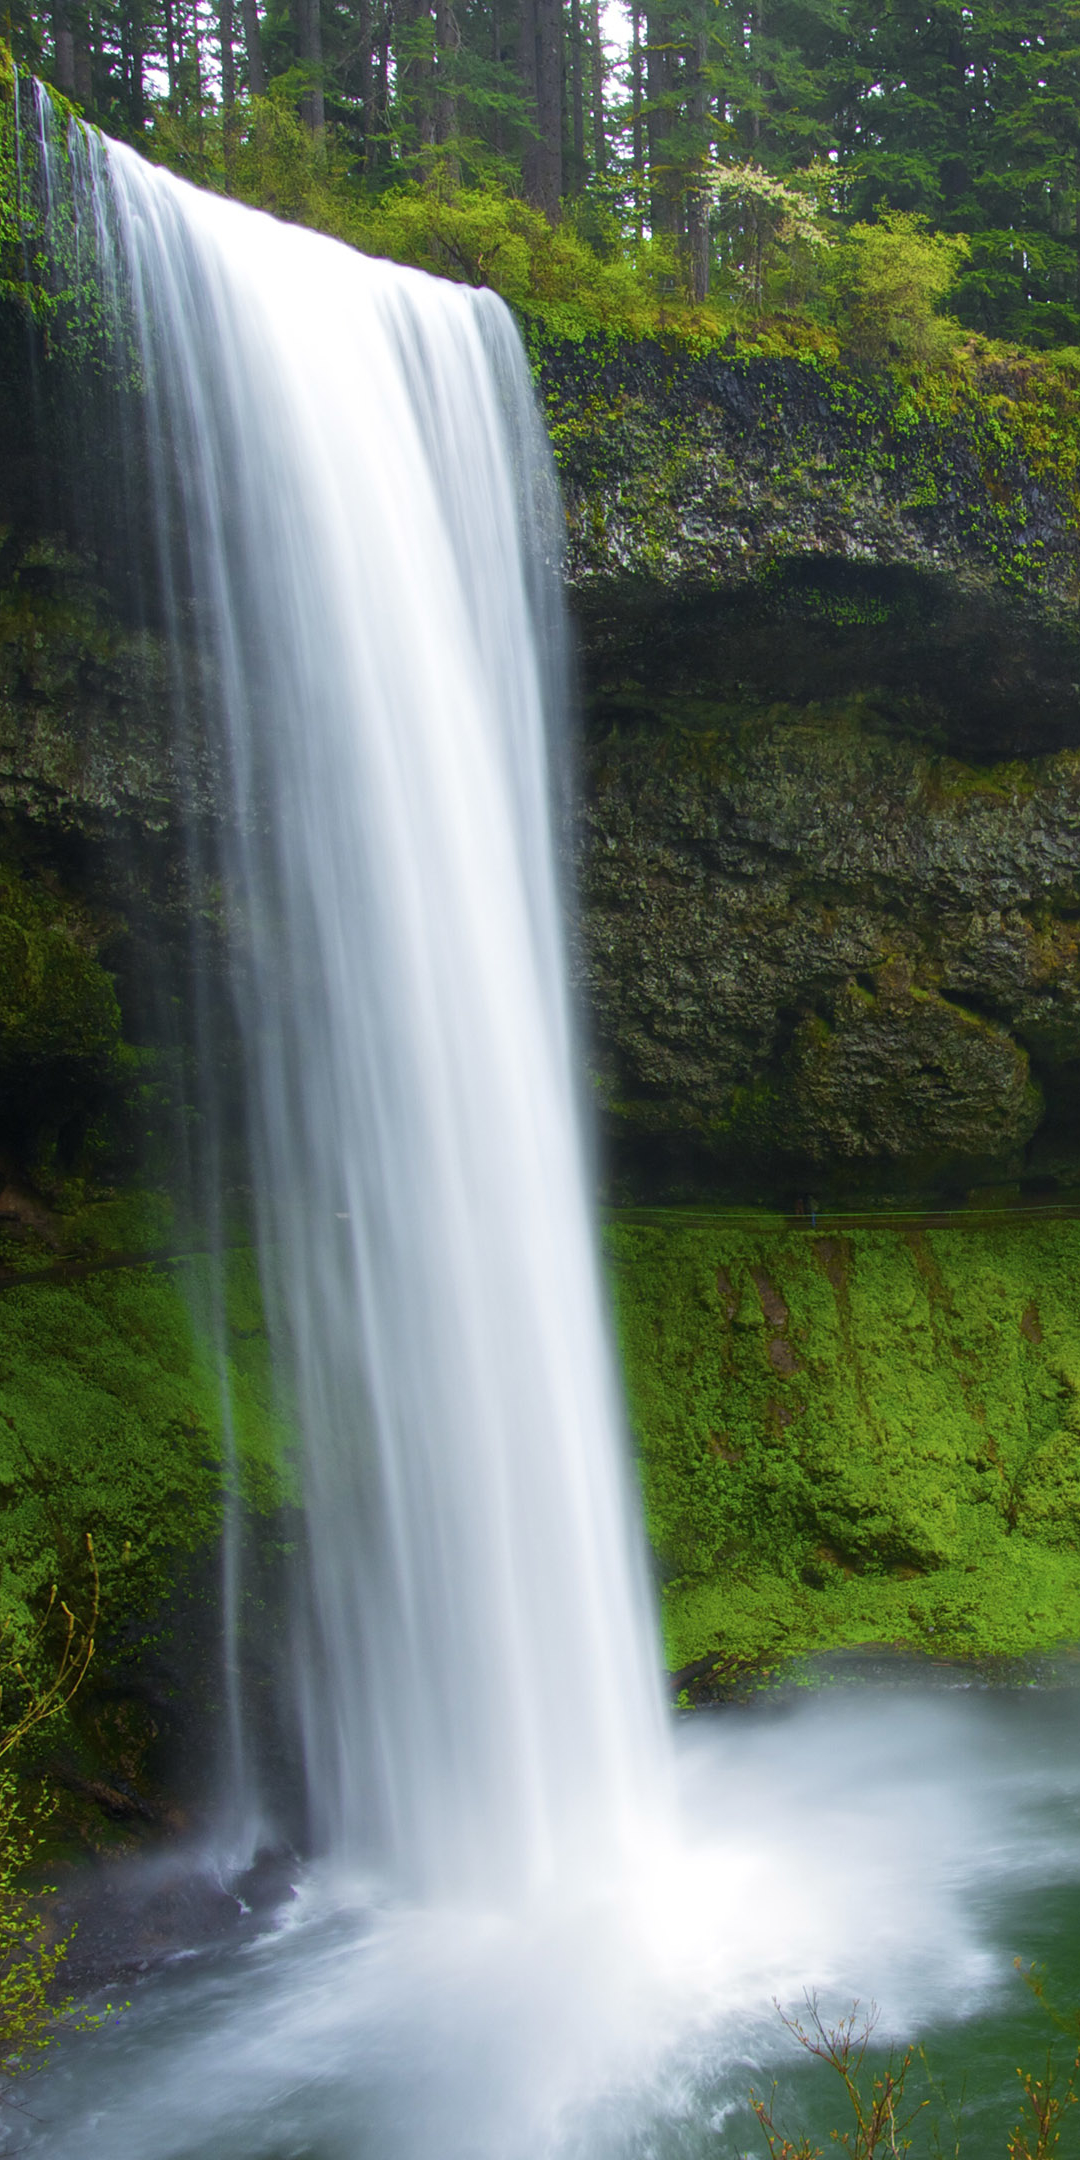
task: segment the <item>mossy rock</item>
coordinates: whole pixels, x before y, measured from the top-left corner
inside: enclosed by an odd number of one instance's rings
[[[124,1040],[122,1016],[113,978],[96,955],[104,927],[77,898],[65,892],[59,880],[0,866],[0,1147],[9,1159],[31,1162],[45,1150],[52,1153],[62,1135],[69,1160],[74,1161],[94,1121],[122,1099],[139,1066],[138,1056]]]
[[[28,1626],[53,1580],[73,1595],[82,1577],[85,1534],[92,1533],[99,1559],[106,1640],[145,1626],[174,1586],[181,1559],[214,1546],[221,1529],[224,1482],[233,1448],[246,1503],[264,1515],[295,1499],[288,1428],[276,1392],[253,1255],[242,1251],[227,1255],[222,1276],[208,1257],[129,1267],[103,1267],[72,1280],[59,1268],[53,1279],[13,1285],[0,1292],[0,1604],[18,1629]],[[219,1325],[225,1329],[223,1361],[215,1344]]]
[[[862,1159],[897,1160],[929,1170],[935,1160],[1019,1157],[1038,1125],[1043,1105],[1039,1089],[1032,1084],[1027,1054],[1005,1029],[913,984],[907,966],[894,963],[879,970],[868,987],[849,979],[830,1003],[829,1018],[811,1014],[796,1026],[786,1061],[784,1115],[795,1151],[837,1166]]]
[[[50,1684],[64,1636],[51,1586],[84,1623],[94,1599],[88,1534],[100,1579],[100,1608],[93,1661],[72,1703],[33,1732],[20,1754],[20,1770],[63,1792],[57,1831],[64,1849],[101,1849],[182,1820],[207,1802],[207,1759],[214,1760],[225,1725],[222,1625],[222,1536],[227,1502],[241,1553],[237,1626],[249,1717],[275,1760],[282,1743],[275,1724],[286,1612],[284,1581],[300,1522],[293,1432],[273,1370],[254,1253],[239,1247],[215,1260],[205,1253],[132,1265],[64,1259],[0,1290],[0,1663],[9,1718],[25,1698],[13,1657],[39,1692]],[[158,1195],[130,1195],[72,1212],[69,1228],[83,1250],[114,1235],[158,1236],[164,1218]]]
[[[688,1216],[672,1211],[613,1218],[605,1232],[650,1540],[656,1557],[668,1657],[674,1672],[710,1675],[857,1642],[897,1643],[957,1655],[1007,1658],[1080,1638],[1080,1330],[1074,1289],[1080,1267],[1080,1222],[970,1221],[952,1229],[917,1224],[789,1228],[777,1219]]]
[[[82,913],[41,886],[36,891],[9,872],[0,871],[0,1067],[12,1072],[32,1067],[36,1073],[64,1066],[101,1079],[113,1073],[122,1059],[122,1021],[114,983],[95,957],[93,931]]]
[[[587,748],[586,799],[579,826],[578,973],[589,1008],[598,1103],[612,1139],[616,1190],[641,1199],[732,1193],[785,1201],[809,1182],[837,1190],[962,1190],[991,1176],[1044,1175],[1080,1179],[1080,887],[1074,849],[1080,806],[1080,751],[982,766],[943,756],[893,726],[877,700],[863,697],[767,708],[678,697],[613,706]]]

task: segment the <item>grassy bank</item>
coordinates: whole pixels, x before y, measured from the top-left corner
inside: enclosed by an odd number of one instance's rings
[[[801,1227],[763,1216],[757,1221],[665,1211],[613,1220],[605,1232],[651,1543],[656,1556],[668,1663],[692,1691],[799,1652],[884,1641],[954,1655],[1009,1658],[1080,1636],[1080,1224],[1069,1220]]]

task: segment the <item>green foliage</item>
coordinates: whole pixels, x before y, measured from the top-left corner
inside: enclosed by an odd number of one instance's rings
[[[12,0],[5,27],[22,66],[46,71],[84,101],[89,117],[209,185],[249,162],[251,124],[273,134],[272,105],[304,127],[312,160],[339,166],[364,198],[411,185],[519,195],[553,217],[614,219],[620,253],[636,260],[648,234],[665,283],[656,298],[705,300],[710,284],[744,307],[819,304],[815,243],[796,245],[770,189],[814,193],[823,221],[837,231],[893,214],[925,218],[929,232],[972,240],[955,282],[954,313],[970,329],[1043,347],[1076,342],[1080,331],[1080,186],[1075,117],[1080,101],[1079,0],[1045,0],[1036,8],[1001,0],[930,9],[902,0],[884,11],[867,0],[776,0],[748,11],[731,0],[659,0],[638,11],[630,54],[615,55],[598,10],[564,1],[539,47],[523,34],[521,13],[481,0],[456,13],[427,0],[290,11],[275,3],[242,36],[240,12],[230,11],[224,53],[207,50],[205,23],[110,0],[90,17],[83,4],[61,18],[27,0]],[[309,193],[293,146],[280,139],[268,154],[278,165],[278,206]]]
[[[666,253],[647,244],[632,252],[612,221],[583,210],[580,222],[593,237],[584,238],[572,213],[557,226],[495,180],[463,186],[449,160],[431,164],[422,181],[404,176],[380,193],[359,188],[339,145],[315,142],[276,87],[268,98],[247,100],[232,115],[226,139],[219,120],[196,127],[166,114],[158,115],[148,145],[153,156],[207,185],[227,187],[234,197],[321,231],[370,253],[474,286],[487,286],[552,334],[577,340],[594,335],[631,339],[647,335],[672,314],[672,304],[657,297],[669,265]]]
[[[1016,2071],[1022,2087],[1022,2113],[1007,2142],[1008,2160],[1052,2160],[1060,2148],[1062,2127],[1070,2111],[1080,2100],[1080,2009],[1064,2014],[1049,2000],[1045,1971],[1033,1965],[1025,1968],[1018,1958],[1015,1965],[1029,1990],[1070,2045],[1064,2063],[1052,2043],[1041,2075],[1020,2068]]]
[[[837,319],[846,344],[861,361],[879,365],[895,360],[906,366],[931,367],[948,359],[959,341],[959,327],[935,311],[955,280],[969,249],[965,238],[930,232],[924,218],[899,211],[886,211],[876,223],[856,223],[833,250],[828,272]]]
[[[84,1532],[91,1531],[99,1557],[104,1608],[112,1621],[146,1619],[174,1585],[179,1558],[211,1546],[220,1532],[225,1448],[220,1367],[212,1330],[215,1289],[211,1260],[195,1257],[172,1264],[102,1269],[81,1279],[25,1282],[0,1293],[3,1323],[0,1366],[0,1611],[19,1630],[32,1629],[53,1580],[79,1585]],[[256,1510],[270,1510],[292,1495],[288,1469],[289,1436],[281,1415],[264,1327],[255,1258],[242,1249],[224,1256],[226,1380],[243,1497]]]
[[[877,2020],[875,2007],[861,2013],[858,2003],[834,2025],[827,2025],[814,1994],[806,1996],[806,2020],[781,2012],[782,2021],[804,2053],[820,2061],[835,2074],[843,2091],[849,2122],[831,2135],[834,2146],[853,2160],[873,2160],[878,2153],[897,2155],[910,2150],[912,2140],[908,2133],[930,2100],[910,2098],[907,2088],[917,2051],[910,2045],[897,2060],[891,2055],[880,2071],[866,2069],[868,2051]],[[824,2160],[823,2148],[814,2147],[805,2136],[794,2142],[779,2128],[774,2118],[776,2087],[768,2100],[752,2094],[752,2106],[772,2160]]]
[[[14,70],[9,47],[0,41],[0,300],[13,304],[37,324],[47,350],[53,340],[61,340],[72,359],[101,354],[103,322],[93,254],[86,234],[76,235],[70,195],[63,185],[52,195],[43,185],[39,143],[46,135],[61,174],[68,170],[67,126],[74,110],[65,98]]]
[[[957,1655],[1015,1655],[1080,1635],[1080,1332],[1074,1311],[1080,1224],[842,1229],[832,1234],[674,1214],[615,1219],[606,1233],[632,1418],[639,1445],[647,1527],[659,1563],[669,1663],[675,1671],[712,1658],[718,1666],[868,1640],[904,1642]]]
[[[489,189],[458,190],[444,197],[420,187],[389,191],[355,217],[350,236],[370,252],[477,285],[489,285],[520,313],[538,320],[548,332],[576,339],[598,334],[629,339],[649,334],[657,312],[647,284],[634,264],[624,257],[602,260],[569,224],[555,228],[522,201]]]
[[[770,125],[751,132],[709,121],[712,148],[691,152],[684,122],[665,134],[665,158],[686,164],[694,200],[709,227],[714,299],[695,299],[685,231],[657,216],[648,230],[616,177],[595,173],[587,190],[570,193],[555,224],[523,198],[513,159],[491,147],[468,157],[461,133],[408,154],[358,161],[346,128],[312,131],[296,109],[305,97],[303,70],[283,69],[264,96],[241,96],[229,107],[182,95],[152,102],[136,138],[146,153],[196,181],[375,253],[496,291],[551,334],[635,338],[673,331],[700,347],[725,337],[734,315],[764,317],[777,307],[802,315],[808,342],[829,318],[859,362],[925,370],[953,363],[959,332],[938,308],[950,287],[972,321],[975,283],[994,279],[992,252],[1010,236],[937,230],[923,213],[885,200],[872,220],[849,225],[838,215],[837,166],[819,155],[826,139],[819,122],[801,127],[796,76],[782,62],[783,33],[764,64],[774,91]],[[36,181],[35,127],[25,128],[16,158],[12,74],[0,81],[0,291],[24,305],[68,351],[101,360],[104,335],[90,257],[77,247],[63,187],[47,202]],[[477,79],[472,90],[500,140],[509,94]],[[62,165],[68,105],[52,92],[44,112]],[[761,68],[740,92],[763,120]],[[1040,256],[1025,240],[1025,262]]]
[[[782,2022],[803,2053],[833,2072],[845,2102],[841,2127],[831,2129],[829,2148],[812,2143],[805,2133],[793,2139],[776,2120],[777,2084],[766,2098],[751,2091],[751,2109],[762,2131],[770,2160],[823,2160],[826,2149],[843,2152],[853,2160],[875,2160],[875,2155],[898,2155],[912,2150],[916,2126],[932,2107],[943,2107],[950,2127],[953,2160],[964,2153],[963,2106],[952,2108],[928,2063],[925,2050],[912,2044],[899,2054],[892,2050],[883,2058],[870,2047],[879,2017],[875,2004],[864,2010],[858,2002],[833,2024],[824,2018],[816,1994],[807,1993],[803,2017],[780,2012]],[[1019,1960],[1015,1962],[1026,1984],[1070,2044],[1066,2060],[1052,2042],[1041,2073],[1018,2069],[1022,2092],[1021,2114],[1003,2141],[1008,2160],[1050,2160],[1060,2149],[1062,2127],[1079,2096],[1080,2056],[1077,2041],[1080,2013],[1062,2016],[1047,2002],[1044,1975],[1033,1966],[1025,1972]],[[928,2138],[919,2139],[919,2148],[943,2160],[940,2125],[930,2117]]]
[[[0,871],[0,1072],[61,1066],[75,1068],[88,1080],[113,1073],[122,1048],[120,1008],[112,980],[94,956],[92,926],[70,905],[66,907],[43,887],[35,888],[8,870]]]
[[[53,1583],[37,1626],[29,1638],[18,1629],[9,1612],[0,1625],[0,1692],[6,1724],[0,1728],[0,1758],[19,1748],[31,1732],[66,1708],[78,1691],[93,1659],[100,1604],[100,1580],[92,1537],[86,1533],[85,1554],[91,1580],[87,1612],[78,1616]],[[51,1654],[50,1664],[39,1684],[34,1675],[44,1645]]]
[[[52,1888],[38,1885],[29,1893],[25,1880],[36,1868],[45,1826],[56,1809],[46,1790],[39,1793],[36,1805],[29,1809],[14,1772],[7,1767],[0,1771],[0,2098],[11,2081],[24,2079],[39,2063],[60,2025],[71,2022],[72,2001],[57,1995],[56,1982],[72,1937],[54,1937],[47,1904]],[[84,1680],[94,1653],[99,1583],[91,1538],[85,1540],[92,1584],[89,1609],[80,1619],[53,1587],[40,1622],[28,1637],[7,1614],[0,1626],[0,1672],[4,1680],[4,1723],[0,1728],[0,1756],[11,1756],[31,1731],[66,1708]],[[39,1684],[33,1676],[54,1617],[61,1619],[58,1643],[51,1643]],[[83,2017],[80,2029],[99,2024],[102,2016]]]
[[[25,1883],[44,1841],[43,1830],[52,1808],[46,1799],[28,1819],[14,1772],[0,1770],[0,2096],[9,2084],[37,2067],[60,2026],[71,2020],[72,1999],[58,1996],[56,1984],[70,1946],[71,1935],[56,1938],[50,1924],[46,1889],[26,1890]]]
[[[0,1097],[8,1144],[26,1161],[36,1161],[43,1175],[53,1170],[60,1154],[70,1169],[105,1140],[110,1118],[117,1115],[141,1067],[141,1055],[124,1042],[119,1004],[113,979],[96,955],[103,928],[87,907],[52,883],[10,867],[0,868]],[[0,602],[0,645],[5,626]]]

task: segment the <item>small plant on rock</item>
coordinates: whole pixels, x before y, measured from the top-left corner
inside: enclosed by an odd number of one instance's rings
[[[60,2025],[70,2020],[74,2003],[56,1993],[56,1982],[70,1944],[70,1934],[54,1940],[47,1905],[51,1885],[29,1890],[25,1883],[38,1858],[53,1805],[47,1796],[27,1812],[14,1770],[0,1767],[0,2097],[38,2064]],[[68,1705],[85,1677],[93,1656],[99,1605],[99,1577],[92,1539],[86,1536],[92,1590],[86,1616],[80,1619],[53,1586],[42,1621],[27,1642],[18,1642],[10,1623],[0,1623],[0,1718],[0,1760],[8,1758],[33,1729]],[[49,1647],[51,1664],[43,1679],[40,1675],[43,1645]],[[62,1622],[58,1641],[55,1636],[56,1620]]]

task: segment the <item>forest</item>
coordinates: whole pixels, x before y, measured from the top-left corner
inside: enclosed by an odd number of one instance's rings
[[[650,0],[402,0],[136,0],[56,0],[50,11],[10,0],[5,28],[17,63],[34,69],[97,124],[192,178],[384,252],[520,298],[525,257],[534,297],[550,302],[593,291],[592,318],[633,333],[696,310],[706,331],[770,314],[836,321],[839,293],[857,334],[888,347],[898,317],[942,304],[967,333],[1044,349],[1080,343],[1080,6],[1073,0],[1021,7],[1012,0],[893,0]]]

